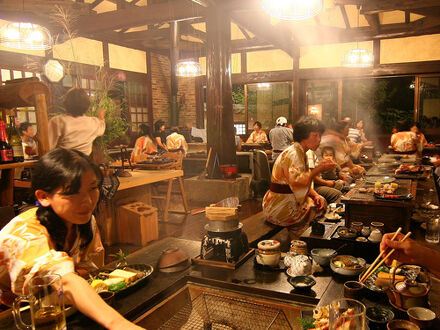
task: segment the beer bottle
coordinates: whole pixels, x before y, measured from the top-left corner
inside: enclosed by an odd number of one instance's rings
[[[16,162],[23,162],[24,160],[24,154],[23,150],[22,141],[19,133],[15,124],[15,117],[13,116],[9,116],[10,121],[8,129],[8,133],[9,143],[11,145],[13,152],[13,161]]]
[[[9,145],[6,133],[5,124],[3,120],[0,120],[0,162],[1,164],[14,162],[13,161],[13,156],[12,147]]]

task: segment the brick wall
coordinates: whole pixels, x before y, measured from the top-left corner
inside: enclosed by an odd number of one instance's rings
[[[160,119],[164,120],[169,125],[170,91],[170,62],[168,57],[155,53],[151,53],[152,94],[153,104],[153,112],[154,122]],[[179,78],[178,83],[178,101],[180,105],[179,120],[179,126],[183,127],[187,122],[195,126],[196,122],[196,113],[195,78]]]

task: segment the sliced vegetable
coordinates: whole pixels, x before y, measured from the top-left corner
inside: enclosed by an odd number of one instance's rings
[[[115,284],[113,284],[108,286],[108,290],[111,291],[118,291],[127,287],[126,283],[123,281],[120,282]]]

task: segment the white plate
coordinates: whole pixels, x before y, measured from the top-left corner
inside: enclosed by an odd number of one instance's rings
[[[341,215],[340,215],[336,213],[331,213],[333,214],[325,214],[324,217],[329,220],[338,220],[342,218]]]

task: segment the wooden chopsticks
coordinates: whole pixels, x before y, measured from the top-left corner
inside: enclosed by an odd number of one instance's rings
[[[376,266],[376,264],[383,255],[385,254],[386,250],[383,250],[376,259],[371,265],[361,278],[359,282],[363,283],[382,265],[395,251],[395,249],[392,249]],[[398,234],[401,230],[400,226],[393,236],[391,240],[392,241],[394,241]],[[404,242],[411,234],[411,232],[408,232],[400,241],[400,242]]]

